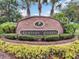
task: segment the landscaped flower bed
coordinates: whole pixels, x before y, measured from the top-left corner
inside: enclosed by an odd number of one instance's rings
[[[61,56],[66,59],[74,59],[77,54],[79,54],[79,40],[76,41],[71,44],[67,45],[63,45],[62,47],[62,45],[58,46],[37,46],[33,45],[35,46],[29,45],[17,45],[6,42],[0,40],[0,51],[1,51],[11,54],[15,55],[18,59],[44,59],[48,58],[49,54],[53,54],[51,55],[55,58],[53,59],[58,59],[55,57],[60,57]]]

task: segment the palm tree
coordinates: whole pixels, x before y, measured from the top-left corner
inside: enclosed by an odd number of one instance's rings
[[[51,0],[52,5],[52,9],[51,10],[50,15],[53,15],[54,11],[54,9],[55,3],[59,0]]]
[[[41,16],[41,12],[42,6],[41,0],[30,0],[34,3],[36,3],[37,1],[38,5],[39,16]]]
[[[25,0],[27,7],[27,15],[29,18],[30,14],[30,2],[32,1],[28,0]],[[22,0],[22,1],[23,1],[24,0]]]
[[[27,5],[27,16],[30,16],[30,6],[31,2],[36,3],[34,2],[38,2],[38,6],[39,16],[41,16],[41,10],[42,12],[41,8],[42,10],[42,5],[41,0],[25,0]],[[53,15],[54,11],[54,7],[55,3],[59,0],[50,0],[50,1],[52,4],[52,8],[50,14],[51,15]],[[47,1],[49,0],[43,0],[43,3],[49,3]]]
[[[27,0],[26,4],[27,2],[27,15],[30,16],[30,0]]]
[[[41,0],[38,0],[38,6],[39,16],[41,16],[41,8],[42,10]]]

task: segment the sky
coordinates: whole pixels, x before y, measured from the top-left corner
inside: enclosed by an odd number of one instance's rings
[[[52,7],[52,4],[50,2],[48,5],[44,4],[42,4],[42,11],[41,16],[50,16],[50,11]],[[38,10],[38,6],[36,2],[34,5],[33,3],[30,7],[31,16],[38,16],[39,15]],[[57,4],[55,5],[62,4],[61,10],[62,8],[63,10],[66,6],[71,0],[61,0],[57,3],[55,3]],[[27,11],[25,9],[21,9],[21,7],[19,6],[18,10],[19,10],[22,15],[22,16],[26,16],[27,15]],[[58,8],[54,8],[55,11],[53,12],[57,13],[60,12],[60,9]],[[24,4],[22,5],[26,7],[24,3],[21,2],[21,0],[18,0],[18,4],[21,5]]]

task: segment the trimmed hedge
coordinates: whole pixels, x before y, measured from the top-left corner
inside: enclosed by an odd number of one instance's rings
[[[63,34],[51,35],[41,36],[37,36],[27,35],[23,35],[11,34],[4,34],[4,37],[8,39],[13,39],[11,40],[15,39],[14,40],[16,39],[26,41],[57,41],[61,40],[70,39],[74,37],[74,35],[70,34]]]
[[[16,40],[17,38],[17,34],[3,34],[4,37],[8,39]]]
[[[44,37],[44,41],[57,41],[61,40],[70,39],[74,37],[74,35],[70,34],[61,34],[57,35],[49,35]]]
[[[56,41],[60,40],[60,39],[59,35],[46,35],[48,36],[44,36],[44,41]]]
[[[37,36],[25,35],[18,35],[17,39],[27,41],[39,41],[37,40],[41,38],[41,36]]]
[[[60,37],[60,39],[63,39],[61,40],[66,39],[70,39],[74,37],[74,35],[72,34],[61,34]]]

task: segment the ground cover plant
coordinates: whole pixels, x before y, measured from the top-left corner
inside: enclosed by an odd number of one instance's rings
[[[24,44],[20,45],[22,44],[17,44],[17,45],[2,41],[1,39],[0,42],[0,51],[11,54],[16,56],[17,59],[44,59],[48,58],[49,54],[52,54],[52,57],[55,59],[59,59],[57,58],[62,56],[64,59],[75,59],[75,57],[78,53],[79,55],[79,40],[77,40],[74,42],[70,44],[66,45],[52,46],[54,45],[50,46],[44,46],[36,45],[38,46],[33,45],[35,46],[29,45],[22,45]]]

